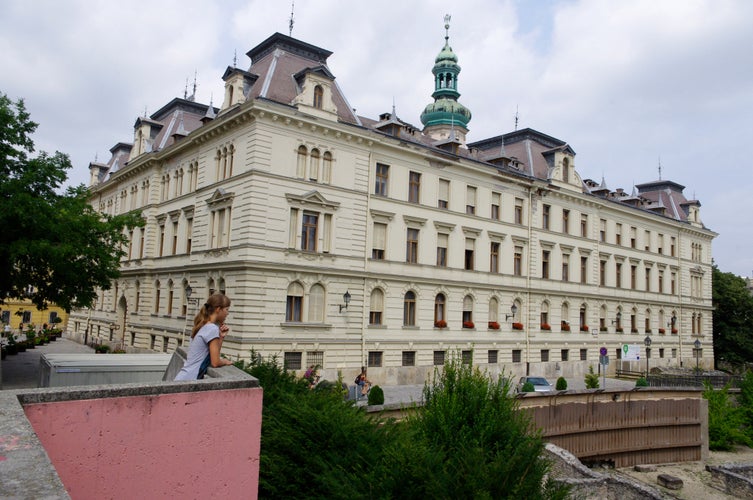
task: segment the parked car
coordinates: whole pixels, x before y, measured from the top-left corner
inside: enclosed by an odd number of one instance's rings
[[[521,377],[517,386],[516,391],[521,394],[523,386],[526,382],[530,382],[534,387],[534,392],[546,392],[553,391],[554,387],[543,377],[533,376],[526,377]]]

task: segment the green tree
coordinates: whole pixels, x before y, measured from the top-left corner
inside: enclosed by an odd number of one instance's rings
[[[67,155],[57,152],[53,155],[42,152],[33,157],[34,145],[31,136],[38,126],[31,119],[22,100],[14,102],[0,92],[0,226],[3,232],[0,242],[0,304],[4,299],[29,297],[38,308],[42,309],[52,302],[70,312],[70,308],[91,306],[96,297],[96,288],[109,289],[111,281],[119,276],[119,263],[127,243],[126,228],[144,225],[140,215],[135,213],[113,216],[98,213],[88,203],[88,191],[83,185],[62,190],[71,164]]]
[[[715,361],[724,360],[735,365],[753,361],[753,297],[747,289],[745,280],[731,273],[721,272],[715,264],[712,267],[712,302],[714,307],[713,316],[713,336]]]
[[[593,367],[591,364],[589,367],[589,373],[585,375],[584,381],[587,389],[595,389],[599,388],[599,379],[598,375],[594,372]]]

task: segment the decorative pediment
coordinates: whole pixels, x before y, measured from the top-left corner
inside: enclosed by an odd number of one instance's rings
[[[320,193],[316,190],[312,190],[302,195],[297,195],[289,193],[286,193],[286,198],[289,204],[305,208],[311,208],[315,207],[331,211],[339,208],[340,203],[328,200]]]
[[[326,66],[321,65],[314,67],[306,68],[300,71],[293,75],[296,80],[300,84],[305,76],[308,74],[312,74],[332,80],[336,78],[329,70]]]
[[[229,204],[231,203],[235,193],[230,192],[226,192],[223,188],[217,188],[213,194],[206,202],[210,207],[215,207],[226,203]]]

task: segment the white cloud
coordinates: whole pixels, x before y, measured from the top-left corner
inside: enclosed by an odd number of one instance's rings
[[[705,224],[722,235],[714,243],[714,255],[721,268],[741,274],[751,271],[753,237],[739,214],[753,213],[753,179],[742,156],[753,127],[753,62],[748,53],[753,43],[753,1],[725,0],[603,2],[599,0],[564,0],[553,2],[474,0],[465,3],[428,1],[345,2],[340,0],[296,1],[293,36],[334,52],[328,63],[353,107],[369,117],[391,109],[394,98],[400,117],[416,125],[433,91],[431,67],[444,42],[443,15],[451,13],[450,44],[459,56],[461,101],[472,111],[470,141],[511,131],[516,108],[520,109],[520,127],[531,127],[569,142],[577,152],[577,167],[583,176],[600,179],[603,173],[612,189],[655,179],[660,156],[664,176],[686,186],[686,196],[698,195]],[[133,120],[147,109],[150,114],[175,96],[182,96],[186,78],[198,73],[198,100],[219,104],[222,98],[222,74],[237,51],[239,67],[248,68],[247,51],[274,32],[288,33],[290,3],[235,0],[215,4],[194,0],[112,2],[75,0],[6,0],[0,4],[0,51],[3,55],[0,91],[23,99],[40,127],[35,137],[38,149],[69,152],[74,163],[73,182],[86,182],[95,151],[103,161],[116,141],[131,141]]]

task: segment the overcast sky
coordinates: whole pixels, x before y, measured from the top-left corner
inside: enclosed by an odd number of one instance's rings
[[[753,169],[745,163],[753,129],[753,0],[566,0],[556,1],[536,0],[382,0],[378,2],[323,0],[296,0],[293,37],[332,51],[328,64],[349,101],[359,114],[372,117],[392,109],[393,98],[400,118],[420,127],[420,112],[431,101],[433,60],[444,43],[443,15],[451,14],[450,42],[462,68],[458,81],[461,102],[473,112],[468,140],[472,142],[511,131],[517,109],[520,128],[530,127],[570,143],[576,153],[576,167],[583,178],[605,179],[610,189],[652,181],[662,177],[686,186],[685,196],[700,199],[702,222],[720,235],[713,242],[713,256],[722,271],[748,276],[753,275]],[[69,153],[74,166],[68,177],[73,184],[88,183],[88,162],[109,160],[109,148],[119,141],[132,142],[135,118],[155,111],[175,97],[181,97],[197,74],[197,102],[221,104],[223,92],[222,74],[237,52],[237,67],[247,69],[250,62],[244,53],[277,31],[288,35],[291,3],[283,1],[131,0],[127,2],[88,0],[0,0],[0,90],[13,99],[23,98],[39,128],[34,138],[38,150]]]

